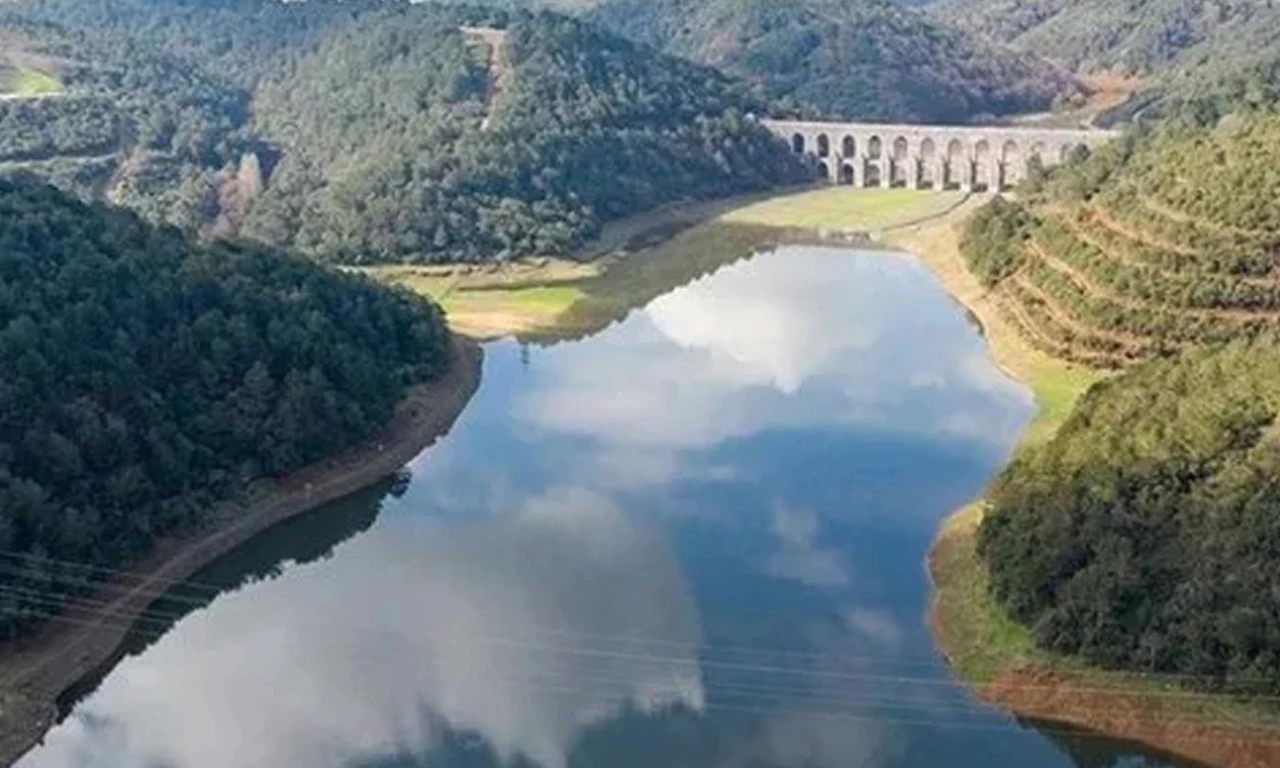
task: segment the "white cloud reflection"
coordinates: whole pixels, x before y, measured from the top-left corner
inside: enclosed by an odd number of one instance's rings
[[[615,486],[667,481],[692,464],[682,453],[773,429],[832,425],[889,431],[931,439],[971,442],[978,451],[1003,451],[1023,426],[1031,405],[1030,394],[998,371],[961,312],[919,264],[910,258],[884,253],[851,254],[843,249],[790,247],[772,255],[738,263],[662,297],[587,348],[563,347],[541,359],[545,382],[516,401],[516,417],[539,430],[594,438],[596,442],[583,468],[596,478],[615,478]]]
[[[809,510],[793,509],[780,505],[774,509],[771,529],[778,542],[778,548],[769,560],[767,571],[777,577],[796,581],[808,586],[824,588],[837,588],[849,586],[850,581],[850,568],[847,558],[837,550],[823,548],[818,544],[819,524],[817,516]]]
[[[22,768],[112,768],[142,766],[188,768],[339,768],[384,755],[420,753],[432,747],[439,724],[479,733],[505,759],[520,753],[549,768],[562,766],[572,738],[585,724],[611,716],[626,703],[643,708],[676,703],[701,708],[702,690],[696,661],[699,638],[694,606],[675,561],[661,536],[637,527],[603,498],[581,491],[558,491],[501,520],[456,528],[426,527],[403,520],[346,543],[331,560],[287,569],[282,576],[218,598],[210,608],[188,617],[144,654],[124,660],[93,696],[18,765]],[[660,658],[598,653],[620,635],[665,639]]]

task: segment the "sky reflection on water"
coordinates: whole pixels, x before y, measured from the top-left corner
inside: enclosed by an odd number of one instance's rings
[[[378,520],[319,560],[291,564],[282,531],[276,575],[250,580],[182,619],[150,647],[122,662],[20,766],[27,768],[340,768],[539,766],[543,768],[711,768],[721,766],[860,768],[1080,766],[1042,735],[981,707],[951,684],[922,623],[928,591],[921,561],[941,517],[977,492],[1006,455],[1033,410],[1029,394],[997,371],[961,311],[911,258],[828,248],[790,247],[730,267],[666,295],[593,339],[547,348],[489,345],[482,388],[451,435],[412,464],[414,480],[402,498],[384,498]],[[1118,752],[1104,750],[1096,765],[1114,763]],[[264,572],[245,554],[244,571]]]

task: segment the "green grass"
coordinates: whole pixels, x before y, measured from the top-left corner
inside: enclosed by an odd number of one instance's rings
[[[823,188],[770,199],[743,207],[723,215],[722,220],[730,223],[763,225],[776,227],[865,232],[876,232],[943,212],[964,198],[960,192],[938,192],[901,189],[863,189],[840,186]]]
[[[939,642],[960,679],[974,686],[993,682],[1001,672],[1033,664],[1061,669],[1076,669],[1082,665],[1072,659],[1047,654],[1036,649],[1027,628],[1012,619],[991,593],[988,571],[977,551],[977,536],[986,505],[981,499],[961,509],[944,523],[930,557],[930,569],[935,585],[935,626]],[[1020,361],[1019,372],[1037,399],[1038,413],[1021,438],[1019,452],[1048,441],[1067,420],[1082,395],[1106,374],[1037,354]]]
[[[486,306],[501,307],[508,311],[553,317],[566,310],[586,294],[576,286],[532,286],[512,289],[465,289],[449,291],[435,298],[448,310],[474,310]]]
[[[42,71],[31,68],[18,66],[7,69],[0,69],[0,93],[4,93],[21,96],[41,96],[59,93],[63,91],[63,84],[55,77]]]

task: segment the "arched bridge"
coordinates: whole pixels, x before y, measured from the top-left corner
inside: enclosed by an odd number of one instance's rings
[[[1045,167],[1063,162],[1080,147],[1091,148],[1118,137],[1119,131],[1075,129],[1045,129],[1012,127],[903,125],[762,120],[762,125],[789,144],[795,153],[811,157],[822,177],[831,183],[868,187],[893,187],[977,190],[1010,188],[1025,176],[1030,159],[1037,156]]]

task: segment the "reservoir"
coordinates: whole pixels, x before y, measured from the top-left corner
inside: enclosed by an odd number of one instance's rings
[[[591,336],[555,344],[490,343],[480,389],[450,434],[414,460],[401,477],[273,529],[174,589],[136,622],[127,653],[19,765],[28,768],[1126,768],[1174,765],[1131,746],[1050,724],[1027,724],[985,706],[955,684],[935,650],[925,621],[930,592],[923,561],[941,519],[979,492],[1008,457],[1035,409],[1030,394],[994,367],[978,330],[922,266],[909,257],[843,248],[789,245],[757,254],[665,291]]]

